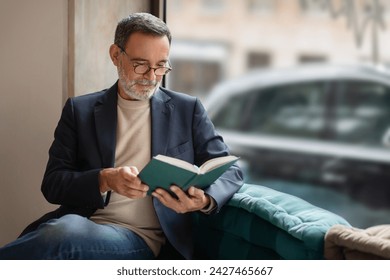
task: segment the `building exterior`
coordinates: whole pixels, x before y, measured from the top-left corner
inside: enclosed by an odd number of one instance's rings
[[[371,63],[385,65],[390,63],[390,54],[385,51],[390,42],[390,34],[387,30],[390,18],[389,14],[390,2],[383,0],[268,0],[193,0],[189,1],[177,0],[167,0],[167,22],[174,36],[171,55],[174,71],[169,75],[168,86],[176,90],[204,97],[217,82],[241,75],[254,68],[279,67],[290,67],[297,64],[313,62],[342,64]]]

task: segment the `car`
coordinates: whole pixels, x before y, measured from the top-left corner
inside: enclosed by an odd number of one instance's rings
[[[344,216],[350,215],[356,226],[370,226],[374,223],[390,223],[390,74],[386,69],[365,65],[331,65],[323,64],[298,66],[287,69],[273,69],[254,71],[236,79],[223,82],[215,87],[204,103],[210,117],[216,128],[229,146],[233,154],[239,156],[248,182],[255,182],[297,195]],[[361,213],[368,215],[373,211],[371,216],[364,221]],[[360,207],[361,211],[350,208],[354,203]]]

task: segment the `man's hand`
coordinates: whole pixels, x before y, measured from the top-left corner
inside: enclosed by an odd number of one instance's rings
[[[136,198],[141,198],[145,197],[149,188],[146,184],[142,184],[141,180],[137,177],[138,171],[136,167],[132,166],[124,166],[126,167],[110,168],[104,169],[100,171],[99,178],[99,187],[101,192],[103,193],[110,190],[114,191],[119,194],[133,199]]]
[[[206,207],[210,204],[210,197],[205,194],[203,190],[193,187],[193,186],[189,188],[187,194],[180,188],[176,186],[171,186],[170,189],[175,195],[176,193],[177,198],[173,197],[170,193],[165,190],[161,188],[158,188],[151,194],[155,197],[163,204],[178,213],[185,213],[200,210]]]

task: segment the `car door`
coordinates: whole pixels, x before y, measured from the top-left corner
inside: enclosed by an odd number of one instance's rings
[[[339,153],[334,153],[333,161],[324,166],[323,173],[324,181],[329,185],[335,186],[339,191],[347,193],[353,198],[358,200],[371,207],[380,208],[390,208],[390,152],[386,142],[386,135],[390,127],[390,87],[380,83],[366,80],[355,80],[349,79],[335,82],[336,89],[332,94],[334,103],[331,107],[330,117],[331,127],[328,141],[338,148]]]

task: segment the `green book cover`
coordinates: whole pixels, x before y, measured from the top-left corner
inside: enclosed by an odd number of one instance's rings
[[[191,186],[195,186],[199,188],[204,188],[210,185],[216,180],[232,165],[239,159],[235,156],[228,156],[215,158],[207,161],[200,167],[198,167],[182,160],[177,159],[161,155],[158,155],[151,160],[141,171],[138,176],[139,176],[143,183],[147,184],[150,188],[147,194],[149,194],[159,187],[169,190],[170,185],[177,185],[186,191]]]

